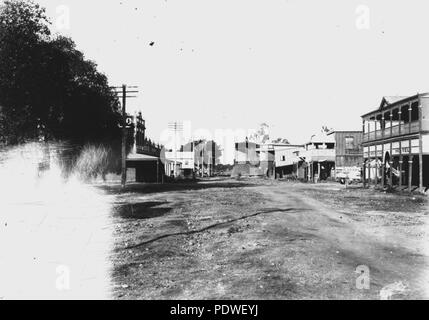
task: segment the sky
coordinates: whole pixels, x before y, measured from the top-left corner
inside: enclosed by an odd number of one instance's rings
[[[139,96],[127,103],[130,112],[141,110],[146,121],[148,135],[155,141],[165,140],[165,131],[169,122],[184,121],[190,125],[191,136],[208,135],[216,136],[214,132],[256,129],[261,122],[269,124],[271,138],[286,137],[292,144],[304,143],[323,126],[339,130],[360,130],[362,126],[360,116],[378,107],[383,95],[409,95],[429,91],[429,47],[427,37],[429,21],[426,16],[429,5],[427,1],[407,0],[390,1],[384,0],[359,1],[329,0],[325,1],[309,0],[121,0],[37,0],[45,8],[53,23],[53,31],[71,36],[88,59],[94,60],[109,79],[110,85],[139,85]],[[225,162],[232,161],[233,139],[219,141],[226,151]]]

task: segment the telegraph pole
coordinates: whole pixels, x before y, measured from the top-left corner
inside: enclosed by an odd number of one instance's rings
[[[192,138],[192,143],[191,147],[192,146],[193,159],[192,163],[193,161],[193,179],[195,179],[195,160],[196,156],[194,155],[196,155],[195,148],[195,142],[193,136]]]
[[[133,93],[138,93],[138,90],[131,91],[126,88],[139,88],[136,86],[128,86],[124,84],[120,87],[110,87],[118,96],[118,98],[122,98],[122,107],[121,111],[122,119],[121,124],[122,132],[121,155],[121,184],[124,189],[126,182],[126,177],[127,179],[126,172],[127,174],[126,165],[126,159],[127,155],[126,151],[127,135],[127,124],[126,101],[127,98],[135,98],[138,96],[127,95]]]
[[[122,156],[121,175],[121,182],[122,188],[124,188],[126,184],[126,155],[126,146],[127,138],[126,117],[126,101],[127,87],[124,83],[124,85],[122,85],[122,153],[121,158]]]
[[[177,173],[177,132],[182,131],[183,131],[183,124],[179,122],[175,122],[173,123],[169,123],[168,127],[173,130],[174,130],[174,171],[174,177],[176,177]]]
[[[204,178],[204,152],[205,144],[202,148],[201,162],[202,168],[201,173],[201,177]]]

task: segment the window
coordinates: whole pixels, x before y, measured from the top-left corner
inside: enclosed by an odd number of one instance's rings
[[[286,161],[286,156],[284,155],[281,156],[281,161]]]
[[[346,137],[345,140],[345,146],[347,150],[351,150],[354,149],[354,137]]]

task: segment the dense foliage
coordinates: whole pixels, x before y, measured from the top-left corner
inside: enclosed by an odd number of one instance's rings
[[[83,53],[78,50],[72,39],[59,35],[52,35],[49,28],[50,22],[45,14],[45,10],[30,0],[6,0],[0,6],[0,143],[13,144],[41,137],[51,140],[68,140],[78,143],[114,141],[121,136],[118,126],[120,122],[119,103],[115,94],[110,90],[106,76],[98,71],[95,63],[86,59]]]

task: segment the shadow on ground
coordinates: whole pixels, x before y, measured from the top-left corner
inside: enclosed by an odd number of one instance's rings
[[[215,182],[209,181],[205,182],[181,182],[161,184],[130,183],[124,189],[119,185],[99,186],[99,188],[111,194],[132,193],[146,194],[155,193],[169,192],[174,191],[189,191],[209,189],[218,188],[240,188],[247,187],[253,185],[242,182],[229,182],[227,181],[223,182],[217,181]]]
[[[117,203],[113,210],[114,216],[120,217],[126,219],[147,219],[159,217],[164,215],[173,209],[170,207],[158,207],[167,204],[167,202],[151,201],[150,202],[130,203]]]

